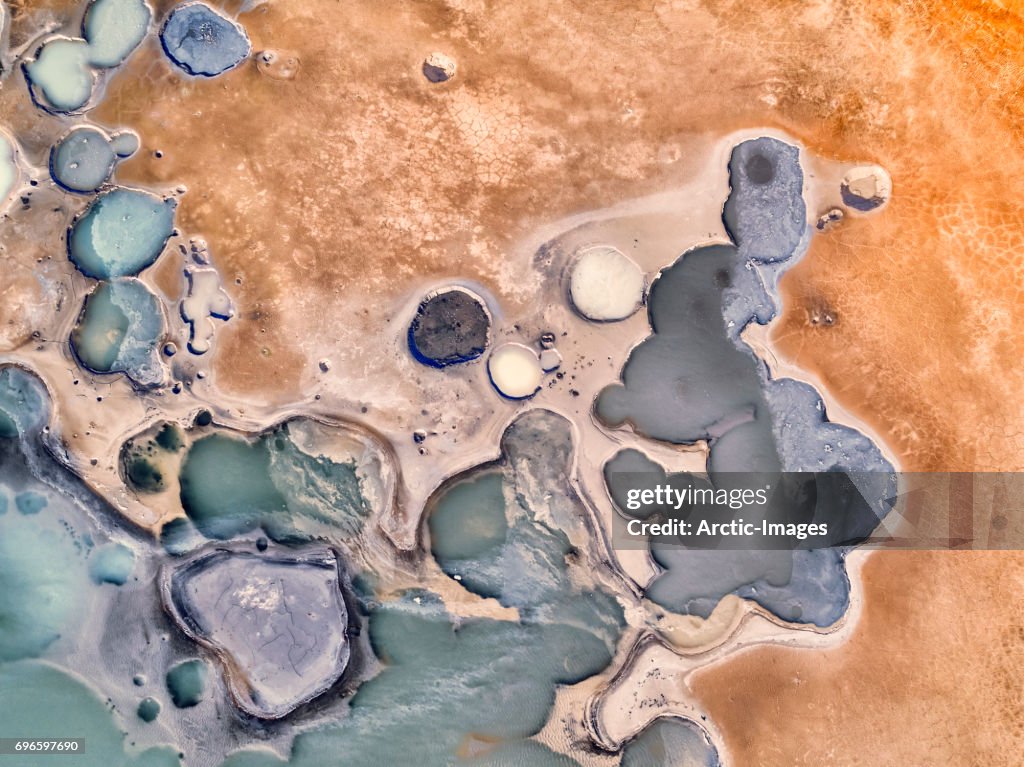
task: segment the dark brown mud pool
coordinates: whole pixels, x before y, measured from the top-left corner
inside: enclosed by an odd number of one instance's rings
[[[482,299],[463,288],[448,288],[437,292],[422,301],[410,326],[408,336],[410,348],[415,358],[424,364],[436,367],[445,367],[479,358],[487,348],[490,335],[491,317]]]

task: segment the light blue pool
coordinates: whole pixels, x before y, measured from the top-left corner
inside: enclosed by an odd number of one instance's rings
[[[109,282],[102,282],[86,300],[81,317],[72,334],[71,343],[76,356],[87,368],[96,372],[123,372],[138,384],[151,385],[161,382],[163,376],[159,349],[164,332],[164,320],[159,301],[140,281],[129,278],[119,278]]]
[[[68,240],[69,257],[78,269],[87,276],[99,279],[135,275],[150,265],[158,258],[174,229],[176,201],[134,189],[118,188],[99,196],[82,216],[77,219],[71,229]]]

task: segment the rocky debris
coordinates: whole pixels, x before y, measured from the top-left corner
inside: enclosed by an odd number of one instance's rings
[[[423,73],[427,80],[433,83],[440,83],[445,82],[453,78],[456,72],[456,62],[451,57],[439,52],[433,52],[424,60],[422,68]]]
[[[265,50],[256,55],[256,62],[257,70],[262,74],[272,79],[284,81],[294,79],[297,75],[301,66],[301,62],[297,54],[291,51]]]
[[[842,210],[838,208],[833,208],[818,217],[816,224],[818,230],[823,231],[839,223],[844,218],[844,214]]]
[[[842,198],[846,205],[858,211],[868,211],[876,209],[887,202],[891,195],[892,189],[891,179],[887,171],[876,165],[860,166],[849,171],[844,177],[841,187]]]
[[[181,564],[165,568],[161,581],[165,607],[185,634],[214,652],[220,661],[227,686],[236,705],[250,715],[264,719],[278,719],[329,689],[343,674],[351,654],[348,636],[348,613],[341,590],[339,564],[334,551],[324,546],[299,551],[258,553],[220,548],[199,554]]]

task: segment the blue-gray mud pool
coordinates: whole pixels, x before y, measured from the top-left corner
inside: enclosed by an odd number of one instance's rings
[[[251,47],[248,37],[243,28],[211,7],[199,2],[189,2],[175,8],[167,18],[160,35],[164,50],[171,61],[190,75],[209,77],[217,76],[236,66],[249,55]]]
[[[777,313],[777,282],[783,271],[798,259],[808,231],[798,148],[777,139],[765,137],[742,142],[734,148],[729,165],[731,191],[722,216],[733,244],[704,246],[689,251],[660,273],[649,294],[649,319],[653,334],[632,351],[622,372],[622,383],[604,388],[595,405],[598,418],[612,428],[628,423],[646,438],[688,446],[702,441],[708,444],[707,472],[713,486],[728,485],[730,472],[759,473],[770,478],[784,472],[849,472],[872,478],[863,489],[865,508],[849,538],[865,538],[887,511],[895,486],[894,469],[871,440],[857,430],[829,421],[822,399],[811,386],[791,379],[772,379],[767,366],[740,337],[750,323],[767,324]],[[788,551],[706,551],[655,541],[650,550],[663,570],[646,592],[652,600],[676,612],[707,617],[723,596],[732,593],[753,600],[785,620],[826,626],[835,623],[849,607],[849,581],[844,567],[848,546]],[[664,470],[634,450],[613,457],[605,472],[613,497],[617,494],[616,477],[643,472],[664,478]]]

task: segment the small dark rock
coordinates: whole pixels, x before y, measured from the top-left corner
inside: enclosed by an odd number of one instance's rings
[[[424,61],[422,68],[423,73],[427,80],[433,83],[440,83],[448,81],[455,75],[456,69],[456,62],[450,57],[441,53],[436,52],[429,55]]]

